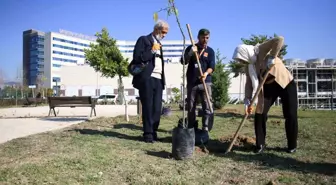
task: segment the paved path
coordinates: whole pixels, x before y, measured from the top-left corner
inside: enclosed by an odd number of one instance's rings
[[[57,117],[52,116],[48,117],[49,108],[47,105],[42,107],[25,107],[0,109],[0,143],[3,143],[13,139],[43,132],[64,128],[69,126],[75,124],[88,120],[91,108],[82,107],[78,108],[56,108]],[[97,117],[113,117],[124,114],[125,109],[123,105],[97,105],[96,108]],[[135,105],[128,105],[128,111],[129,115],[136,115],[137,111]],[[95,117],[91,117],[94,119]]]

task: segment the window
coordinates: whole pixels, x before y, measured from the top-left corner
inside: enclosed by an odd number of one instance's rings
[[[77,63],[77,60],[66,59],[55,57],[53,57],[53,60],[57,61],[68,62],[73,63]]]
[[[81,58],[85,58],[85,56],[83,55],[76,54],[64,52],[56,51],[53,50],[54,55],[55,54],[58,54],[68,56],[72,56]]]
[[[61,81],[60,77],[53,77],[53,82],[60,82]]]
[[[43,55],[44,53],[44,51],[36,50],[32,50],[31,49],[30,54],[31,57],[39,55]]]
[[[54,67],[58,68],[62,66],[59,64],[53,64],[53,68]]]
[[[88,44],[86,44],[78,42],[68,40],[64,39],[56,38],[58,37],[53,37],[53,40],[62,42],[72,44],[86,47],[90,47],[90,45]]]
[[[53,47],[61,48],[69,50],[78,51],[84,52],[84,50],[82,49],[72,47],[66,46],[55,44],[53,44]]]

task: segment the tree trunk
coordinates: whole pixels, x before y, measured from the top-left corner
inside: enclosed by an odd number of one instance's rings
[[[23,86],[23,84],[21,87],[21,97],[23,100],[24,96]]]
[[[118,98],[119,100],[123,99],[123,101],[125,104],[125,118],[127,122],[129,122],[128,107],[128,101],[127,103],[124,91],[124,87],[123,83],[122,78],[123,77],[119,76],[119,91],[118,96],[122,95],[121,96],[123,97]]]

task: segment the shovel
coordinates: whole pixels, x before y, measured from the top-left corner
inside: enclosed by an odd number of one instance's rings
[[[225,153],[229,153],[231,150],[233,146],[234,142],[235,142],[242,127],[247,119],[249,115],[250,114],[245,114],[245,116],[239,126],[236,132],[232,141],[227,149]],[[252,97],[252,101],[250,105],[253,105],[257,98],[266,80],[266,77],[269,75],[270,71],[269,69],[263,77],[263,78],[262,82],[259,85],[257,90],[253,98]]]

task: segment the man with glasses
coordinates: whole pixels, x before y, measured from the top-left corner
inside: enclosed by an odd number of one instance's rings
[[[143,136],[145,142],[152,143],[159,140],[157,135],[157,131],[159,126],[162,106],[162,94],[165,87],[165,82],[164,63],[162,50],[162,46],[160,42],[166,35],[168,33],[169,27],[168,23],[159,19],[154,26],[153,32],[148,35],[139,37],[134,48],[133,55],[133,60],[130,64],[141,64],[144,66],[140,73],[134,74],[132,83],[134,87],[139,90],[139,94],[142,105]]]

